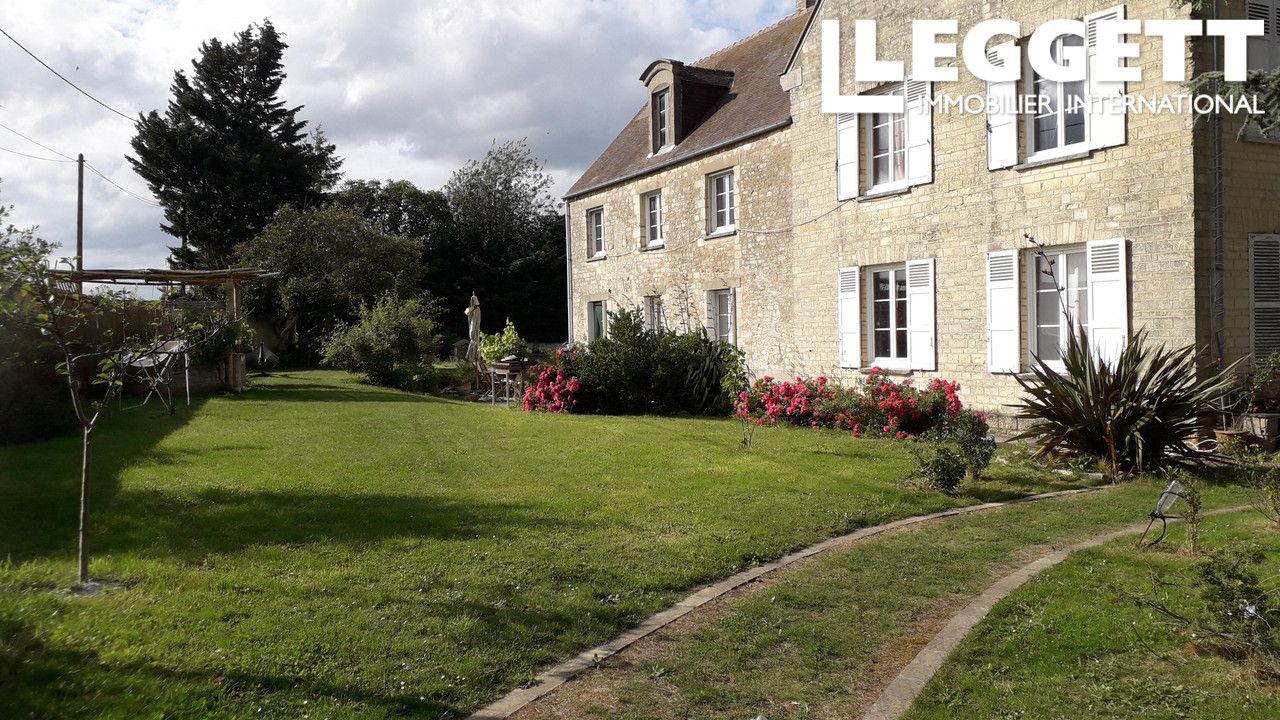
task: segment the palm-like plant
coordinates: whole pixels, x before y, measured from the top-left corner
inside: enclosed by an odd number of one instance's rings
[[[1238,362],[1225,369],[1203,372],[1197,366],[1195,345],[1173,349],[1151,343],[1145,329],[1136,332],[1113,362],[1092,351],[1086,332],[1072,334],[1062,355],[1062,372],[1039,362],[1032,368],[1033,378],[1019,380],[1026,394],[1019,407],[1018,417],[1030,420],[1032,424],[1017,439],[1035,439],[1042,454],[1064,449],[1104,459],[1116,470],[1148,471],[1167,466],[1203,464],[1205,456],[1193,448],[1194,437],[1203,426],[1206,415],[1233,390]]]

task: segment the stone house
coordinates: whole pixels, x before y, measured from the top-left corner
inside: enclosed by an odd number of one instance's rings
[[[1000,0],[987,4],[909,0],[868,7],[850,0],[798,0],[796,14],[700,61],[656,60],[640,76],[647,103],[567,194],[570,328],[575,341],[588,341],[608,330],[608,314],[624,306],[642,308],[648,323],[685,330],[701,328],[744,349],[755,375],[831,377],[852,384],[872,365],[926,380],[937,375],[960,381],[967,401],[997,413],[1021,392],[1014,376],[1037,362],[1054,362],[1070,322],[1085,326],[1102,353],[1113,353],[1138,327],[1171,344],[1196,343],[1226,361],[1280,350],[1280,142],[1243,133],[1243,117],[1200,118],[1186,112],[1145,112],[1074,106],[1066,98],[1184,93],[1180,85],[1162,81],[1160,38],[1140,36],[1141,56],[1128,61],[1143,77],[1127,83],[1056,83],[1037,78],[1028,66],[1020,81],[988,85],[961,68],[958,81],[942,84],[913,80],[875,87],[854,85],[851,51],[840,55],[845,92],[902,94],[905,113],[837,117],[821,112],[821,21],[838,18],[849,49],[856,18],[878,19],[880,58],[910,58],[912,19],[958,18],[961,33],[990,17],[1017,20],[1026,32],[1053,18],[1084,20],[1087,38],[1062,37],[1051,48],[1058,55],[1079,44],[1092,53],[1094,22],[1114,18],[1173,19],[1193,17],[1161,0],[1135,0],[1116,6],[1096,0]],[[998,97],[1035,94],[1057,99],[1053,106],[1031,114],[949,112],[929,100],[941,93]],[[1221,15],[1265,18],[1266,36],[1250,41],[1250,63],[1273,68],[1280,60],[1280,0],[1248,0]],[[1187,71],[1192,75],[1216,65],[1209,41],[1191,40]],[[994,63],[1015,59],[996,44],[987,51]],[[1040,257],[1025,239],[1029,233],[1048,248]],[[1047,257],[1053,261],[1056,282],[1043,274]]]

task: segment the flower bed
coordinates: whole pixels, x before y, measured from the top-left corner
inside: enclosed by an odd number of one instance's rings
[[[790,424],[804,427],[845,429],[855,436],[867,434],[904,438],[920,435],[935,429],[945,430],[952,420],[961,416],[978,420],[985,427],[985,416],[966,409],[959,397],[959,383],[935,378],[925,390],[915,387],[910,379],[896,381],[878,368],[872,368],[862,385],[846,388],[830,382],[824,377],[780,382],[766,375],[739,395],[735,410],[740,419],[760,425]]]
[[[577,349],[567,352],[562,349],[556,352],[556,366],[543,366],[537,370],[537,380],[526,389],[523,399],[523,409],[527,412],[548,412],[556,414],[570,414],[579,403],[578,395],[581,389],[580,378],[566,372],[565,367],[573,367],[576,363]]]

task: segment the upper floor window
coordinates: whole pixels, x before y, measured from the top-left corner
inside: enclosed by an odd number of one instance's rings
[[[651,248],[660,247],[664,244],[663,221],[663,210],[662,195],[660,191],[649,194],[643,197],[644,227],[644,236],[645,246]]]
[[[871,115],[871,125],[868,139],[869,145],[869,186],[871,191],[891,186],[904,184],[907,178],[906,113],[878,114]],[[886,94],[899,96],[903,94],[902,85],[898,86]]]
[[[604,224],[604,211],[602,207],[587,211],[588,256],[593,259],[606,256],[606,248]]]
[[[708,176],[708,183],[709,232],[713,233],[733,232],[736,228],[736,185],[735,174],[733,169]]]
[[[1068,152],[1075,146],[1083,147],[1087,140],[1086,133],[1086,81],[1056,82],[1043,78],[1031,70],[1029,74],[1030,94],[1039,99],[1036,108],[1037,112],[1028,116],[1031,127],[1032,153]],[[1063,64],[1068,52],[1077,52],[1079,57],[1083,57],[1083,52],[1066,50],[1073,47],[1082,49],[1085,39],[1074,35],[1065,35],[1056,39],[1051,46],[1051,54],[1056,63]]]
[[[664,89],[652,94],[653,152],[658,152],[671,145],[670,108],[670,89]]]
[[[1251,37],[1248,41],[1248,69],[1253,70],[1272,70],[1280,67],[1280,0],[1247,0],[1245,10],[1247,20],[1262,20],[1264,32],[1262,36]]]

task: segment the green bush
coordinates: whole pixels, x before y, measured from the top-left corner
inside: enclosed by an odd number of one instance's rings
[[[1196,347],[1188,346],[1172,350],[1150,344],[1145,329],[1134,334],[1116,360],[1111,363],[1093,354],[1086,334],[1072,334],[1063,355],[1064,373],[1036,362],[1032,379],[1018,379],[1026,393],[1019,410],[1019,417],[1032,421],[1028,430],[1014,439],[1035,439],[1043,456],[1062,449],[1114,462],[1117,470],[1151,471],[1167,466],[1199,465],[1205,459],[1190,444],[1217,402],[1231,393],[1236,365],[1214,372],[1202,372],[1195,362]]]
[[[947,438],[955,442],[957,451],[964,463],[970,478],[974,480],[980,479],[982,474],[989,466],[996,451],[996,442],[989,434],[989,425],[984,414],[966,408],[953,415],[947,416],[944,422],[942,434]]]
[[[713,340],[701,332],[682,334],[667,330],[645,329],[640,311],[625,309],[610,315],[609,335],[595,340],[582,352],[560,353],[552,366],[556,371],[581,381],[574,412],[614,414],[650,414],[669,415],[692,414],[725,415],[731,411],[733,395],[746,386],[745,367],[741,352],[734,346]]]
[[[518,333],[513,323],[508,319],[502,333],[491,335],[483,335],[481,342],[481,357],[487,365],[511,356],[523,358],[528,356],[530,351],[527,343]]]
[[[379,299],[373,307],[364,306],[360,309],[358,321],[354,325],[340,327],[323,346],[324,364],[360,374],[366,383],[421,392],[434,391],[438,380],[433,360],[441,342],[430,314],[430,304],[419,300],[401,300],[389,294]]]
[[[956,444],[938,437],[916,440],[908,447],[915,460],[915,468],[911,478],[920,480],[926,485],[949,495],[954,495],[965,476],[969,464]]]

